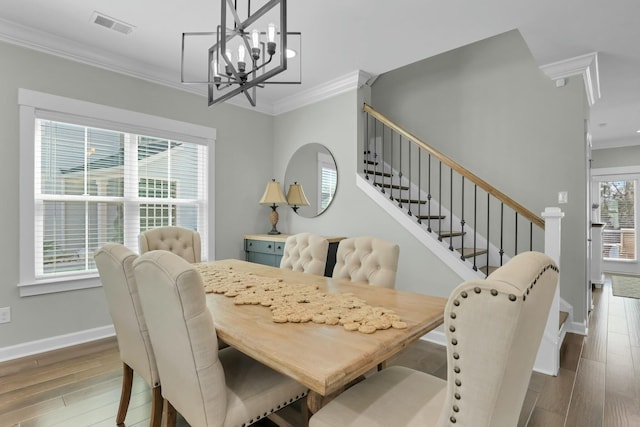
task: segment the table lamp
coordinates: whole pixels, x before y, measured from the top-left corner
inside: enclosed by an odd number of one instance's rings
[[[261,204],[271,205],[272,211],[270,214],[270,219],[272,227],[268,234],[281,234],[276,227],[279,217],[277,210],[278,204],[287,203],[287,200],[282,190],[280,183],[273,179],[268,183],[264,193],[259,202]]]
[[[287,203],[291,206],[293,210],[297,213],[297,209],[301,206],[307,206],[310,204],[308,200],[305,195],[304,191],[300,183],[294,182],[295,183],[290,185],[287,195]]]

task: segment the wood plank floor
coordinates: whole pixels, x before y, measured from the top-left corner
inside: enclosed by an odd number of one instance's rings
[[[640,300],[613,296],[608,280],[603,287],[594,291],[594,310],[590,316],[589,337],[567,334],[561,355],[561,370],[556,378],[533,372],[518,426],[541,427],[611,427],[640,426]],[[119,400],[122,373],[115,338],[100,341],[0,364],[0,427],[113,426]],[[446,374],[446,348],[420,340],[388,363],[408,366],[445,378]],[[148,427],[151,393],[145,383],[136,376],[125,426]],[[281,421],[292,426],[301,425],[299,409],[294,406],[280,412]],[[276,426],[269,420],[261,420],[256,427],[271,427]],[[187,423],[179,416],[178,427],[188,427]]]

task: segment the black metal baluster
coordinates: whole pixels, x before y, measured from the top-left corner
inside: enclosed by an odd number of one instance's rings
[[[428,157],[428,178],[427,182],[428,186],[428,197],[427,195],[428,203],[427,210],[428,210],[427,214],[428,220],[428,226],[427,230],[432,233],[431,220],[431,201],[432,197],[431,190],[431,154],[429,154]]]
[[[382,169],[380,173],[381,181],[381,185],[380,185],[382,194],[385,194],[384,181],[384,166],[386,162],[385,161],[385,127],[386,127],[383,122],[382,124],[382,128],[381,135],[382,133],[381,145],[381,149],[382,153],[381,158],[381,169]],[[377,169],[376,170],[376,176],[378,176]]]
[[[533,224],[534,223],[530,222],[530,241],[529,250],[532,251],[533,249]]]
[[[401,184],[402,180],[403,173],[402,166],[402,137],[399,133],[399,158],[398,179],[398,187],[400,194],[400,202],[399,207],[401,208],[403,207],[402,202]],[[410,200],[406,202],[410,204]]]
[[[517,255],[518,253],[518,214],[519,213],[515,212],[515,234],[514,251],[514,255]]]
[[[490,243],[490,193],[487,193],[487,236],[486,234],[487,248],[486,261],[487,275],[488,277],[489,271],[489,265]]]
[[[365,138],[363,150],[363,159],[364,167],[363,165],[365,177],[368,181],[368,154],[369,131],[369,114],[365,111],[364,130],[364,136]]]
[[[461,195],[461,240],[462,244],[461,245],[462,249],[464,249],[464,229],[465,225],[464,210],[465,203],[464,196],[465,178],[466,177],[462,176]],[[466,259],[464,255],[464,250],[462,250],[460,259],[464,261]]]
[[[473,251],[473,270],[476,271],[478,270],[476,262],[477,254],[477,235],[478,231],[477,226],[477,184],[474,184],[474,228]],[[464,247],[463,250],[464,252]]]
[[[502,266],[503,264],[503,256],[504,252],[503,248],[504,226],[504,204],[502,201],[501,206],[500,227],[500,248],[499,252],[500,258],[500,264],[498,265]]]
[[[408,171],[409,179],[407,180],[408,184],[407,199],[411,199],[411,190],[412,176],[412,172],[411,149],[412,145],[410,141],[408,141],[408,164],[409,162]],[[411,204],[409,204],[408,209],[408,215],[412,217]],[[417,197],[418,201],[419,202],[419,197]],[[419,204],[418,202],[418,207],[420,204],[420,202]]]
[[[418,202],[419,200],[418,207],[417,221],[420,225],[422,223],[421,216],[421,206],[422,204],[420,203],[422,194],[421,193],[421,166],[422,150],[418,147],[417,146],[418,154]],[[410,196],[410,191],[409,193],[409,198]]]
[[[439,208],[438,229],[438,240],[442,242],[442,224],[441,226],[442,218],[442,163],[443,162],[439,161],[439,187],[438,192],[439,190],[438,199]]]
[[[454,169],[450,168],[450,220],[449,241],[450,239],[449,246],[449,250],[452,251],[454,250],[453,245],[453,208],[454,210],[453,203],[454,203],[453,198],[453,170]]]
[[[389,199],[393,201],[393,186],[392,182],[393,170],[393,156],[394,152],[393,135],[394,137],[393,131],[390,127],[389,129],[390,143],[390,156],[389,169],[390,167],[389,176]],[[386,178],[383,169],[383,186],[384,184],[384,179]]]

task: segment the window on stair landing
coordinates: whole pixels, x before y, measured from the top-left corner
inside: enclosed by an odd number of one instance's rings
[[[600,221],[606,225],[602,232],[603,248],[603,258],[609,260],[621,260],[632,261],[636,260],[636,240],[637,236],[635,224],[635,198],[636,180],[610,180],[599,182],[600,204]]]

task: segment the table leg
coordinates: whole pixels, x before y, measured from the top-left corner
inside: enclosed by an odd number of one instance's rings
[[[310,389],[307,396],[307,407],[309,411],[309,417],[315,413],[344,391],[349,388],[366,378],[364,376],[360,376],[338,390],[328,395],[324,396]]]

